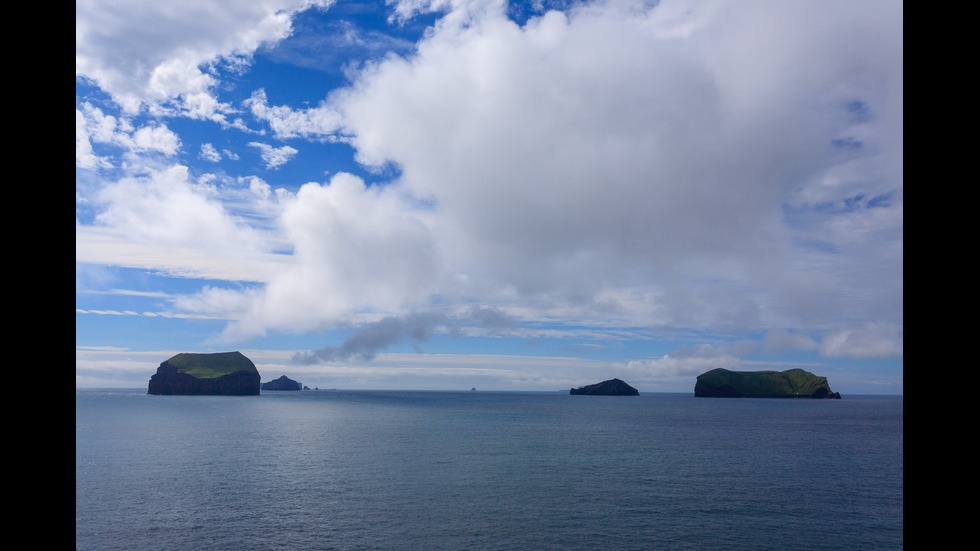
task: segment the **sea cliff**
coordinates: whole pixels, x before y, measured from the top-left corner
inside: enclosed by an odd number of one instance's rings
[[[826,378],[801,369],[793,369],[785,371],[734,371],[718,368],[699,375],[695,387],[695,397],[745,397],[768,398],[824,398],[840,399],[839,393],[832,391]]]
[[[151,376],[148,386],[148,394],[163,395],[258,395],[260,388],[260,376],[253,362],[238,351],[232,352],[208,354],[188,353],[177,354],[159,365],[155,374]]]

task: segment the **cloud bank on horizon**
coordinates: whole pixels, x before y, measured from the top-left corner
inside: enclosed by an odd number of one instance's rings
[[[509,380],[567,383],[569,350],[603,360],[655,388],[659,381],[680,381],[711,368],[796,362],[876,367],[859,381],[882,379],[901,393],[903,341],[903,7],[894,1],[594,1],[410,0],[367,3],[321,0],[188,1],[79,0],[76,11],[76,346],[138,349],[197,346],[292,349],[290,365],[312,378],[355,358],[363,368],[381,353],[447,336],[454,354],[470,339],[486,355],[493,342],[555,343],[553,365]],[[76,382],[98,378],[76,360]]]

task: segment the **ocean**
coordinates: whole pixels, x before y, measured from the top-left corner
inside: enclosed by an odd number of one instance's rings
[[[76,549],[81,550],[616,550],[887,550],[903,548],[903,400],[901,396],[845,396],[840,400],[695,398],[691,395],[647,394],[636,397],[571,396],[566,392],[267,391],[251,397],[151,396],[144,390],[80,390],[76,390]]]

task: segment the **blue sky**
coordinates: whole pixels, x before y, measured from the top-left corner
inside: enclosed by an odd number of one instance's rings
[[[902,394],[903,376],[903,10],[900,1],[581,1],[415,0],[366,2],[289,0],[136,2],[131,0],[79,0],[76,4],[76,387],[144,387],[160,362],[179,352],[241,351],[254,360],[265,381],[284,375],[318,388],[560,390],[618,376],[645,392],[692,392],[696,375],[716,367],[753,370],[801,367],[824,377],[842,394]]]

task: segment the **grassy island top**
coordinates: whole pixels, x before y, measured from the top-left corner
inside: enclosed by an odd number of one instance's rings
[[[250,373],[258,373],[257,369],[252,361],[236,350],[235,352],[213,353],[180,353],[167,360],[181,372],[202,379],[216,378],[239,371],[246,371]]]
[[[706,372],[698,377],[699,381],[717,388],[727,386],[736,389],[739,394],[747,396],[809,396],[818,393],[818,389],[825,388],[829,392],[829,385],[826,377],[816,375],[802,369],[792,369],[784,371],[732,371],[721,368]]]

